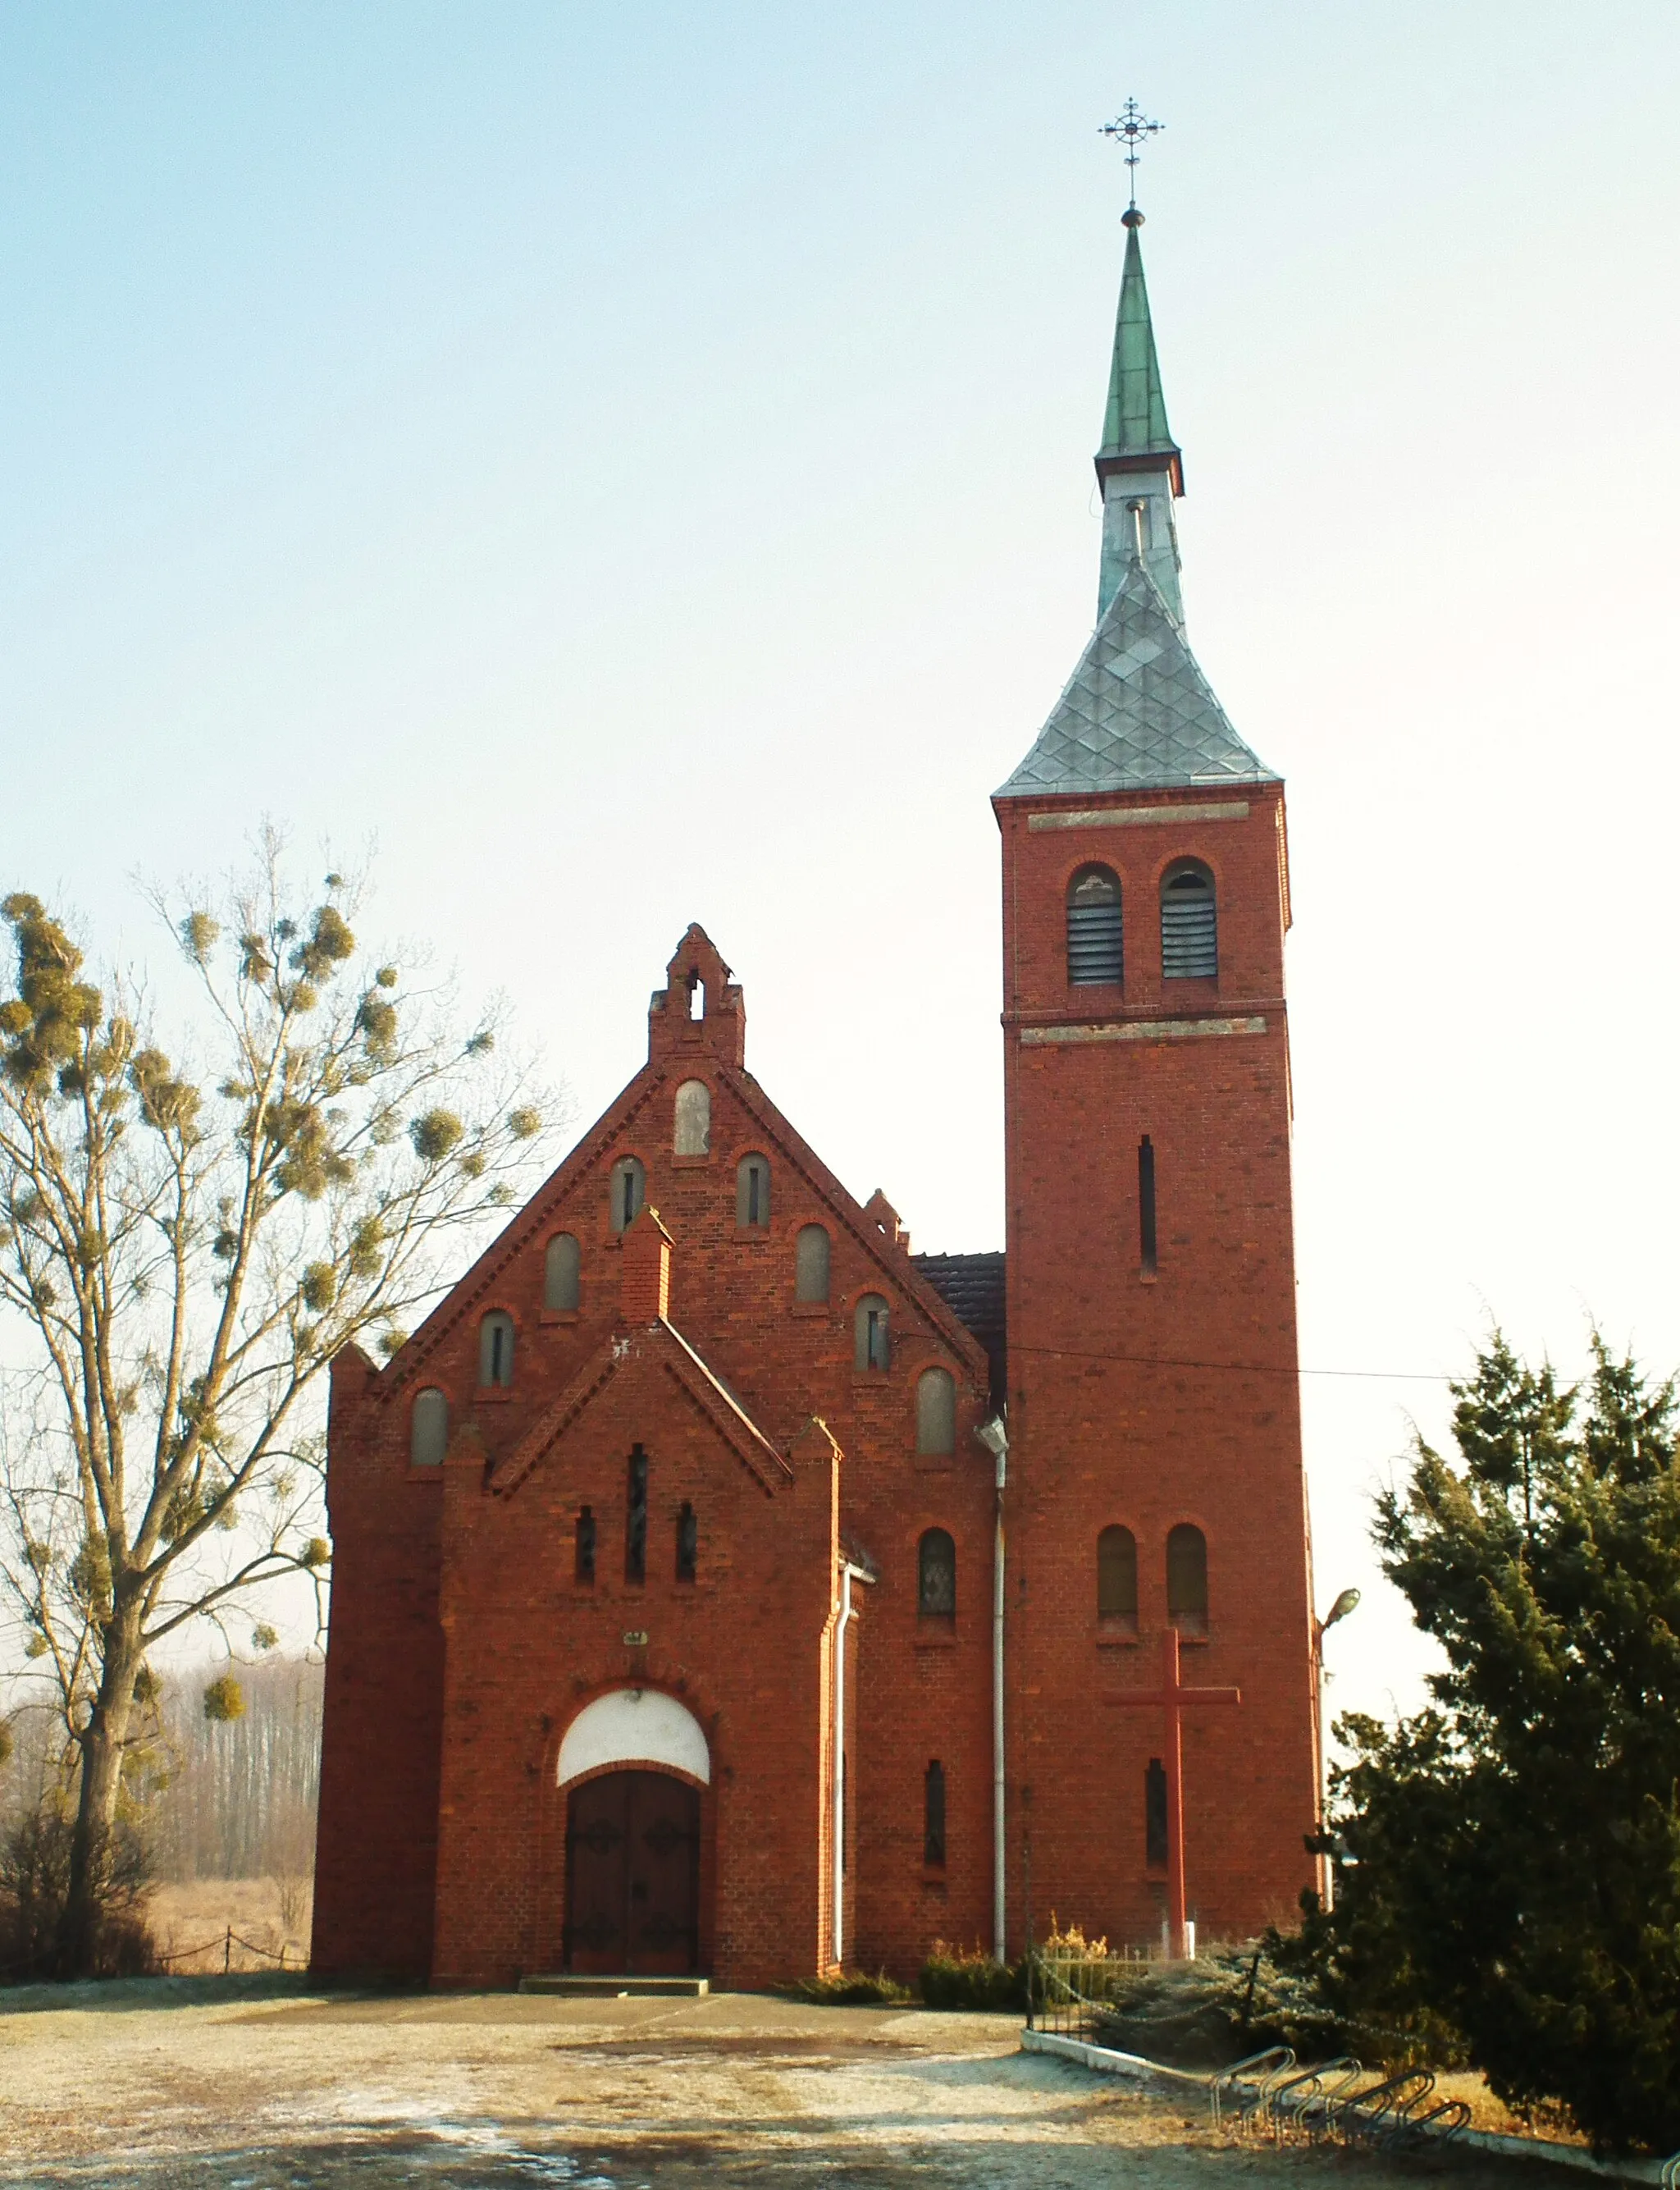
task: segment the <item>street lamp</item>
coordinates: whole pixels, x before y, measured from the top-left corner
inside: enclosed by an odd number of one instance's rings
[[[1351,1587],[1343,1590],[1335,1600],[1328,1614],[1320,1625],[1320,1637],[1332,1626],[1353,1612],[1361,1601],[1361,1592],[1358,1588]]]
[[[1338,1595],[1325,1618],[1315,1622],[1315,1653],[1318,1700],[1321,1832],[1317,1836],[1326,1859],[1324,1875],[1324,1906],[1327,1912],[1334,1904],[1335,1859],[1329,1846],[1328,1833],[1321,1829],[1326,1822],[1327,1798],[1323,1688],[1325,1677],[1322,1641],[1330,1628],[1355,1611],[1361,1601],[1361,1592],[1357,1587],[1348,1587]]]
[[[1005,1545],[1004,1504],[1010,1443],[1004,1417],[996,1413],[975,1429],[976,1438],[993,1457],[995,1467],[993,1642],[993,1925],[995,1959],[1001,1964],[1007,1960],[1005,1880],[1005,1764],[1004,1678]]]

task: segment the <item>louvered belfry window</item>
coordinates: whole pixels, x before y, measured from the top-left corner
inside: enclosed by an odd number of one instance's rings
[[[1068,889],[1066,923],[1069,985],[1120,984],[1123,970],[1123,907],[1119,881],[1111,870],[1095,865],[1079,870]]]
[[[1218,972],[1217,916],[1213,882],[1210,871],[1199,861],[1185,860],[1175,863],[1163,877],[1161,897],[1162,979],[1214,978]]]

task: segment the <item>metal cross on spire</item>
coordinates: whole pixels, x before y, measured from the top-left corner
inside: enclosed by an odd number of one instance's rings
[[[1136,173],[1144,143],[1163,128],[1164,123],[1146,117],[1134,98],[1128,98],[1119,116],[1100,128],[1099,133],[1126,145],[1125,162],[1129,172],[1129,195],[1128,213],[1137,213]]]

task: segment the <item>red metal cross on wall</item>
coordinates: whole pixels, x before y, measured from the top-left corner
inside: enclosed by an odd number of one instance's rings
[[[1182,1711],[1185,1706],[1241,1704],[1241,1690],[1231,1687],[1184,1687],[1179,1680],[1179,1639],[1177,1629],[1169,1625],[1162,1636],[1162,1681],[1158,1691],[1124,1693],[1106,1697],[1105,1702],[1123,1707],[1162,1709],[1165,1722],[1165,1763],[1167,1801],[1167,1874],[1169,1957],[1182,1960],[1186,1949],[1186,1904],[1184,1867],[1181,1738]]]

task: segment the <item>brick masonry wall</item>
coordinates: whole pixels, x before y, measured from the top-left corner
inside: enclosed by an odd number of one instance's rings
[[[704,1945],[719,1982],[757,1984],[799,1977],[820,1964],[830,1934],[831,1655],[836,1533],[877,1571],[856,1586],[849,1659],[848,1959],[914,1972],[935,1937],[975,1937],[989,1929],[991,1462],[971,1436],[987,1406],[982,1350],[913,1269],[890,1208],[851,1197],[744,1072],[741,1001],[704,935],[691,929],[653,1002],[649,1064],[386,1370],[350,1380],[331,1427],[330,1471],[335,1549],[316,1944],[321,1967],[413,1968],[421,1944],[414,1909],[441,1812],[431,1972],[438,1983],[500,1983],[557,1960],[563,1914],[564,1797],[553,1787],[553,1756],[575,1711],[610,1686],[644,1682],[680,1696],[710,1733],[714,1773],[702,1804]],[[646,1325],[627,1320],[608,1186],[614,1161],[629,1154],[645,1166],[648,1198],[670,1237],[670,1319],[792,1470],[766,1491],[659,1360],[620,1372],[512,1490],[498,1476],[591,1360]],[[917,1544],[936,1525],[956,1540],[959,1608],[953,1623],[918,1617]],[[623,1582],[625,1465],[636,1441],[651,1462],[649,1581]],[[946,1368],[959,1391],[955,1452],[916,1455],[915,1381],[926,1367]],[[431,1387],[447,1393],[454,1442],[443,1470],[408,1465],[413,1396]],[[830,1233],[830,1301],[813,1307],[795,1300],[795,1238],[812,1222]],[[923,1867],[923,1773],[936,1757],[947,1775],[947,1865],[937,1875]],[[546,1244],[563,1231],[580,1242],[579,1308],[561,1314],[543,1307]],[[506,1391],[478,1387],[479,1325],[491,1308],[514,1320],[514,1378]],[[710,1090],[710,1149],[699,1157],[673,1154],[676,1089],[696,1077]],[[857,1369],[853,1319],[862,1295],[889,1303],[891,1365]],[[751,1153],[769,1159],[771,1211],[763,1227],[737,1225],[737,1167]],[[387,1722],[365,1668],[400,1660],[424,1711]],[[586,1501],[599,1520],[598,1582],[586,1593],[571,1581],[576,1510]],[[697,1581],[676,1583],[672,1529],[684,1497],[701,1518]],[[833,1489],[817,1495],[808,1427],[817,1416],[840,1449]],[[397,1838],[415,1851],[397,1890],[387,1858]],[[706,1017],[687,1016],[689,978],[706,980]],[[429,1616],[437,1638],[417,1653],[411,1624]]]
[[[1145,1864],[1145,1768],[1163,1749],[1159,1713],[1104,1707],[1105,1695],[1157,1684],[1168,1530],[1190,1522],[1207,1536],[1210,1618],[1206,1639],[1184,1638],[1185,1681],[1241,1687],[1242,1706],[1187,1714],[1184,1745],[1187,1900],[1205,1938],[1242,1938],[1274,1917],[1287,1920],[1315,1868],[1302,1844],[1316,1815],[1316,1715],[1306,1516],[1298,1418],[1282,943],[1287,898],[1281,792],[1245,789],[1245,817],[1108,822],[1108,814],[1208,806],[1208,792],[999,803],[1005,887],[1004,964],[1010,1412],[1010,1868],[1016,1930],[1058,1918],[1129,1943],[1158,1937],[1165,1888]],[[1091,860],[1107,864],[1122,880],[1126,943],[1124,987],[1068,987],[1065,902],[1073,873]],[[1203,860],[1215,877],[1220,953],[1217,979],[1162,981],[1157,908],[1162,872],[1186,854]],[[1131,1528],[1139,1546],[1139,1609],[1135,1637],[1096,1615],[1096,1537],[1112,1522]],[[1137,1146],[1146,1132],[1155,1150],[1159,1261],[1152,1282],[1141,1271]],[[1068,1029],[1259,1020],[1265,1030],[1069,1041]],[[1031,815],[1100,808],[1100,825],[1032,829]]]
[[[987,1409],[984,1355],[913,1268],[892,1210],[851,1197],[745,1071],[743,1000],[704,935],[691,929],[653,1001],[649,1064],[385,1370],[347,1360],[336,1376],[329,1478],[335,1557],[316,1921],[317,1966],[497,1983],[558,1961],[563,1914],[565,1806],[554,1759],[576,1711],[614,1685],[651,1684],[681,1698],[709,1733],[713,1777],[703,1799],[702,1951],[720,1983],[762,1985],[807,1972],[831,1940],[832,1636],[839,1556],[866,1563],[848,1643],[847,1961],[913,1975],[934,1939],[991,1940],[991,1463],[971,1435]],[[1010,1408],[1008,1869],[1013,1943],[1055,1915],[1128,1942],[1156,1936],[1163,1892],[1144,1859],[1144,1767],[1162,1747],[1155,1714],[1105,1708],[1104,1694],[1156,1682],[1168,1529],[1191,1521],[1208,1540],[1211,1632],[1185,1645],[1185,1679],[1241,1685],[1242,1705],[1190,1722],[1185,1742],[1187,1878],[1203,1935],[1238,1936],[1291,1910],[1315,1869],[1301,1845],[1315,1817],[1316,1741],[1308,1548],[1297,1394],[1282,936],[1287,906],[1280,794],[1249,791],[1245,818],[1032,831],[1027,820],[1069,802],[1004,804]],[[1066,882],[1092,858],[1122,875],[1128,948],[1123,989],[1068,990],[1064,928]],[[1221,970],[1209,982],[1162,982],[1156,905],[1161,872],[1185,853],[1205,859],[1217,878]],[[646,1321],[665,1283],[670,1319],[784,1462],[756,1475],[672,1367],[674,1341]],[[623,1155],[636,1156],[670,1245],[668,1272],[625,1279],[608,1187]],[[1095,1541],[1110,1521],[1137,1535],[1140,1586],[1136,1638],[1097,1620]],[[653,1489],[648,1581],[623,1580],[624,1466],[634,1442],[648,1454]],[[916,1547],[931,1527],[951,1531],[959,1562],[955,1619],[919,1616]],[[944,1366],[959,1389],[955,1451],[916,1454],[916,1377]],[[443,1469],[409,1465],[413,1397],[433,1386],[448,1396],[453,1443]],[[1145,1132],[1156,1149],[1160,1249],[1153,1283],[1140,1273],[1136,1149]],[[1265,1031],[1066,1042],[1067,1028],[1254,1019]],[[818,1222],[832,1242],[829,1302],[795,1299],[795,1239]],[[563,1231],[580,1243],[578,1308],[544,1308],[545,1252]],[[515,1325],[512,1386],[478,1386],[479,1329],[492,1308]],[[947,1775],[947,1863],[923,1864],[923,1774],[936,1758]],[[889,1303],[891,1365],[855,1366],[854,1314],[865,1294]],[[698,1079],[709,1091],[706,1152],[674,1153],[677,1089]],[[544,1427],[617,1340],[636,1353],[555,1435]],[[769,1221],[737,1223],[737,1168],[751,1154],[770,1163]],[[676,1582],[671,1530],[685,1497],[701,1517],[698,1579]],[[601,1525],[594,1588],[572,1580],[575,1513],[587,1501]],[[1081,805],[1205,806],[1206,793]]]

